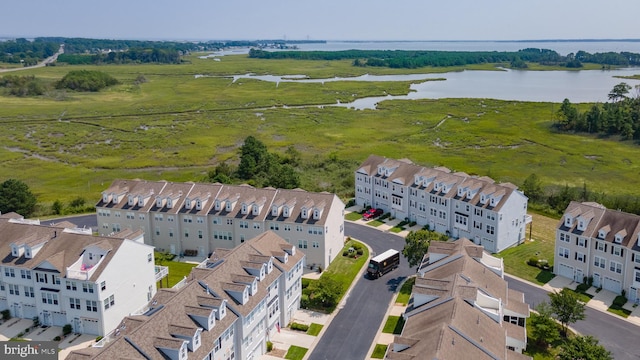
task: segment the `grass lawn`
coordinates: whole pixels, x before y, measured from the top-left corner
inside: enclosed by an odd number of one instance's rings
[[[168,280],[169,284],[168,287],[172,287],[179,282],[186,276],[190,273],[191,269],[197,265],[195,264],[182,262],[170,261],[166,261],[162,263],[162,266],[168,266],[169,268]],[[163,278],[161,286],[163,287],[167,287],[166,282],[168,281]]]
[[[578,300],[586,304],[587,303],[593,298],[593,296],[585,292],[576,291],[568,288],[564,288],[564,290],[572,293],[576,296]]]
[[[395,226],[393,227],[388,231],[395,233],[398,233],[404,230],[405,230],[404,227]]]
[[[400,290],[396,299],[396,303],[401,303],[401,304],[406,306],[408,304],[411,294],[413,285],[415,284],[415,277],[411,277],[404,282]]]
[[[373,220],[368,222],[365,224],[375,227],[377,227],[384,224],[385,223],[379,220]]]
[[[285,359],[294,360],[302,360],[308,350],[307,348],[300,347],[293,345],[291,345],[288,350],[286,356],[285,354]]]
[[[350,221],[354,221],[362,219],[362,214],[355,212],[350,212],[345,215],[345,219]]]
[[[526,239],[525,243],[505,250],[495,255],[504,259],[505,272],[541,285],[546,283],[555,276],[551,271],[547,271],[528,265],[527,262],[530,258],[535,257],[548,260],[549,266],[553,265],[555,249],[555,231],[558,220],[533,213],[529,213],[533,216],[532,228],[527,227]],[[531,237],[532,241],[529,240],[530,230],[531,230]]]
[[[308,335],[316,336],[319,334],[323,327],[323,325],[315,323],[311,323],[307,332]]]
[[[353,240],[347,241],[340,254],[357,244],[362,248],[363,254],[355,258],[348,256],[339,256],[334,259],[326,270],[322,273],[321,277],[329,277],[331,278],[340,284],[340,293],[336,305],[340,302],[346,291],[362,268],[368,261],[369,257],[369,249],[360,242]],[[303,296],[306,295],[311,296],[312,294],[309,289],[313,283],[319,280],[306,279],[305,281],[308,285],[303,284]],[[331,313],[336,307],[314,308],[310,306],[311,309]]]
[[[627,318],[630,314],[632,312],[626,309],[622,307],[627,301],[626,297],[620,295],[615,298],[613,304],[606,310],[614,314]]]
[[[383,328],[382,332],[385,333],[395,334],[397,335],[401,334],[404,324],[404,318],[400,316],[396,316],[390,315],[392,316],[389,316]]]
[[[372,354],[370,358],[383,359],[388,347],[388,345],[380,344],[376,344]]]

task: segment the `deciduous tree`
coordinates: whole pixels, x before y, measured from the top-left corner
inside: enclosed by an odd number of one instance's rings
[[[563,289],[562,291],[549,293],[551,307],[556,318],[562,324],[562,333],[566,338],[568,324],[572,324],[579,320],[585,320],[585,315],[584,310],[586,305],[578,299],[574,292]]]
[[[35,209],[37,199],[30,190],[27,184],[17,179],[9,179],[0,184],[0,213],[15,212],[25,217],[29,217]]]
[[[427,251],[431,241],[446,241],[448,237],[446,235],[427,230],[419,230],[410,232],[405,239],[405,245],[402,252],[411,267],[419,265]]]
[[[548,302],[541,302],[536,308],[536,313],[532,313],[530,319],[532,337],[541,345],[547,345],[560,339],[560,335],[557,322],[552,318],[553,310]]]
[[[568,339],[562,347],[562,350],[556,359],[563,360],[613,360],[612,354],[601,345],[599,344],[598,340],[590,336],[577,336]]]

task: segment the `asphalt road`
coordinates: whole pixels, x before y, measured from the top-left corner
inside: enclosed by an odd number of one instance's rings
[[[399,283],[408,276],[415,273],[415,268],[411,270],[405,260],[401,256],[401,263],[399,267],[379,279],[371,280],[363,276],[358,280],[347,299],[345,306],[339,311],[310,355],[308,360],[363,359],[368,357],[369,348],[374,341],[380,325],[383,321],[389,304],[393,297]],[[378,254],[390,249],[402,250],[404,246],[404,238],[391,233],[383,233],[371,227],[345,222],[345,235],[366,242],[373,251]]]
[[[636,360],[640,359],[640,344],[637,340],[640,333],[640,327],[607,313],[587,307],[585,309],[585,320],[580,321],[570,326],[576,331],[583,335],[591,335],[598,339],[601,345],[611,352],[616,360]],[[505,276],[510,288],[525,293],[525,301],[533,308],[538,304],[549,299],[547,291],[539,287],[530,285],[515,278],[509,276]]]
[[[389,304],[399,283],[406,277],[415,273],[415,268],[410,269],[402,256],[400,267],[379,279],[373,280],[363,277],[359,279],[350,293],[345,305],[334,318],[310,356],[309,360],[338,359],[367,359],[369,349],[374,340],[380,325],[383,321]],[[572,328],[584,335],[591,335],[598,339],[602,345],[610,351],[616,360],[640,360],[640,341],[636,341],[640,332],[640,327],[612,315],[587,307],[585,311],[586,319],[573,324]],[[404,245],[404,238],[391,233],[385,233],[369,226],[358,225],[350,222],[345,222],[345,234],[368,244],[376,254],[391,248],[401,250]],[[526,302],[533,308],[541,302],[548,300],[547,290],[531,285],[506,275],[510,288],[524,293]],[[82,215],[52,220],[48,221],[55,222],[67,220],[81,227],[91,227],[97,229],[97,215]]]

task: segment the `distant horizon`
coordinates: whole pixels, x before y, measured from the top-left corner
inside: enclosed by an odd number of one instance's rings
[[[640,38],[559,38],[537,39],[460,39],[456,40],[448,39],[425,39],[421,40],[409,39],[397,39],[393,40],[383,39],[337,39],[273,38],[258,38],[254,39],[244,38],[238,38],[234,39],[230,38],[211,39],[201,38],[132,38],[126,37],[122,38],[116,37],[94,37],[72,36],[58,36],[54,35],[24,36],[0,35],[0,39],[5,40],[25,39],[30,40],[38,38],[53,38],[57,37],[70,39],[77,38],[85,39],[106,40],[127,41],[125,40],[142,41],[196,42],[214,42],[237,41],[272,41],[319,42],[323,41],[328,42],[357,43],[371,42],[376,43],[410,42],[414,43],[419,42],[446,42],[450,43],[461,42],[561,42],[640,42]]]

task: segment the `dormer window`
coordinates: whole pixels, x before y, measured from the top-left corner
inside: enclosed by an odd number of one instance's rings
[[[214,207],[216,211],[219,211],[221,208],[221,204],[220,200],[215,200],[215,204]]]
[[[272,212],[271,210],[272,216],[277,216],[278,214],[278,208],[275,204],[273,207],[272,205]]]
[[[482,194],[480,200],[481,204],[486,204],[486,195],[484,194]]]
[[[27,258],[31,258],[32,256],[31,257],[31,252],[29,248],[26,248],[25,251],[25,257]]]
[[[246,204],[242,204],[242,206],[241,210],[242,214],[247,214],[247,206]]]
[[[471,199],[472,197],[473,196],[471,191],[468,191],[467,194],[467,199]]]
[[[196,202],[196,210],[202,210],[202,203],[200,199],[197,199]]]
[[[415,185],[419,185],[421,181],[420,178],[421,177],[416,176],[414,179],[414,183]]]
[[[187,198],[186,197],[185,204],[185,209],[191,209],[191,199]]]
[[[565,219],[565,226],[567,227],[571,227],[573,223],[573,221],[572,217],[568,216],[566,216]]]
[[[109,201],[109,195],[105,193],[103,195],[103,201],[104,203],[108,203]]]
[[[260,207],[259,206],[254,204],[252,208],[252,214],[255,216],[259,215],[260,209]]]
[[[229,212],[232,210],[232,205],[230,201],[227,201],[225,205],[225,210]]]
[[[599,230],[598,234],[598,238],[601,239],[605,239],[606,235],[606,231],[602,229],[600,230]]]
[[[173,202],[171,198],[167,198],[166,204],[167,208],[172,208]]]
[[[301,212],[301,216],[303,219],[307,219],[308,217],[307,209],[306,208],[302,208]]]
[[[128,204],[129,206],[133,206],[134,204],[134,197],[133,195],[129,195],[128,198]]]
[[[161,197],[157,197],[156,200],[156,206],[159,208],[163,207],[162,206],[162,199]]]
[[[12,251],[12,256],[17,257],[19,256],[19,251],[17,246],[16,245],[12,245],[11,247]]]
[[[313,218],[316,220],[320,219],[321,213],[322,212],[318,209],[314,209],[313,214]]]
[[[142,196],[139,196],[138,199],[138,206],[142,207],[143,205],[144,207],[144,200]]]
[[[584,231],[585,229],[585,221],[583,219],[579,219],[577,229],[581,231]]]
[[[464,192],[462,188],[458,188],[457,194],[459,195],[457,196],[463,196]]]
[[[114,194],[112,198],[112,200],[113,204],[117,204],[119,202],[118,197],[118,196]]]
[[[384,169],[382,167],[378,167],[378,174],[380,175],[384,174]]]
[[[285,217],[289,217],[289,212],[290,210],[288,206],[285,206],[283,209],[283,216]]]
[[[496,198],[491,198],[491,206],[495,206],[496,204]]]
[[[615,243],[621,243],[623,239],[623,236],[619,234],[616,234],[614,238]]]

